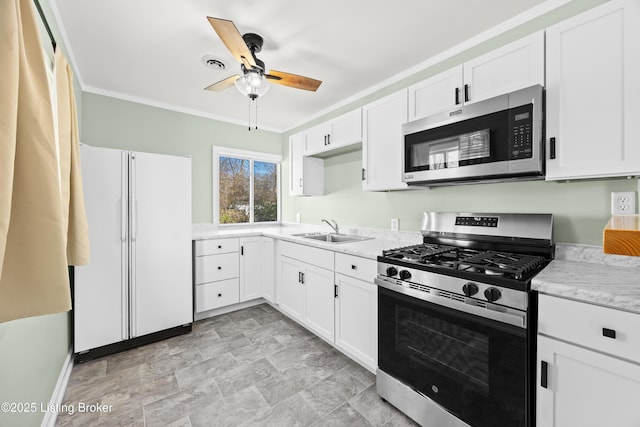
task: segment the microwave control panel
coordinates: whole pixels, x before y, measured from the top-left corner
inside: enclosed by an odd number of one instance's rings
[[[509,121],[511,130],[509,148],[509,159],[512,160],[532,158],[533,154],[533,104],[528,104],[519,107],[513,108],[509,110]]]

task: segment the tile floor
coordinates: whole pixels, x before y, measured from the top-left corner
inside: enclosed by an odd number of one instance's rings
[[[196,322],[191,333],[74,366],[63,403],[76,410],[73,414],[63,411],[59,415],[55,426],[162,426],[185,427],[194,426],[415,426],[413,422],[381,399],[375,392],[375,376],[267,304],[263,304],[246,309]],[[111,409],[101,413],[94,411],[81,411],[82,405],[98,404]]]

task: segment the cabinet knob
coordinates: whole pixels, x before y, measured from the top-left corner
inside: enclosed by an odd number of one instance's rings
[[[218,266],[217,269],[220,270],[223,268],[220,266]]]
[[[606,328],[602,328],[602,335],[605,337],[613,339],[616,339],[616,331],[612,329]]]
[[[222,297],[222,293],[218,293],[218,297]]]
[[[357,270],[357,266],[355,265],[351,265],[351,269],[353,270]]]
[[[222,247],[222,245],[218,245],[218,249],[221,249]]]

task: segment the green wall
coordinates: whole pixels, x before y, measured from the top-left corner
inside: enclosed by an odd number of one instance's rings
[[[95,146],[188,156],[192,156],[193,202],[192,218],[194,223],[212,222],[212,145],[221,146],[275,154],[281,154],[281,134],[260,130],[248,131],[246,126],[237,125],[108,97],[84,92],[82,99],[82,122],[81,143]]]
[[[362,151],[355,151],[325,160],[325,195],[318,197],[290,197],[285,189],[283,193],[283,221],[294,221],[298,212],[303,223],[319,223],[322,218],[334,218],[339,224],[389,229],[391,218],[400,218],[400,230],[415,231],[419,230],[422,211],[504,212],[534,212],[553,213],[555,217],[555,240],[561,242],[601,245],[603,229],[610,217],[610,191],[637,191],[638,185],[636,180],[619,179],[599,180],[586,180],[571,182],[550,182],[538,181],[467,185],[394,192],[363,192],[361,183]],[[282,142],[284,159],[283,177],[288,177],[288,139],[291,134],[366,104],[501,46],[600,4],[606,0],[578,0],[566,4],[555,10],[406,78],[311,121],[284,134]]]
[[[36,403],[36,412],[8,413],[0,411],[0,426],[24,427],[40,425],[45,413],[71,344],[69,312],[17,320],[0,324],[0,402],[19,403]],[[45,411],[41,412],[42,407]]]

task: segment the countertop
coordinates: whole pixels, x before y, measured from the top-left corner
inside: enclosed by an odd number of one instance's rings
[[[640,260],[620,260],[623,265],[614,265],[596,262],[589,262],[558,259],[556,258],[541,272],[532,281],[532,289],[545,294],[572,299],[583,302],[596,304],[612,308],[640,313],[640,268],[634,265]]]
[[[344,243],[331,243],[313,240],[298,236],[294,236],[294,234],[313,232],[333,232],[328,226],[293,224],[286,223],[278,226],[269,227],[261,226],[237,228],[216,228],[210,224],[193,224],[192,240],[200,240],[218,238],[243,237],[260,235],[342,253],[358,256],[375,260],[384,250],[421,243],[422,238],[419,232],[387,232],[382,230],[344,227],[339,228],[341,234],[357,235],[371,238],[366,240]]]

